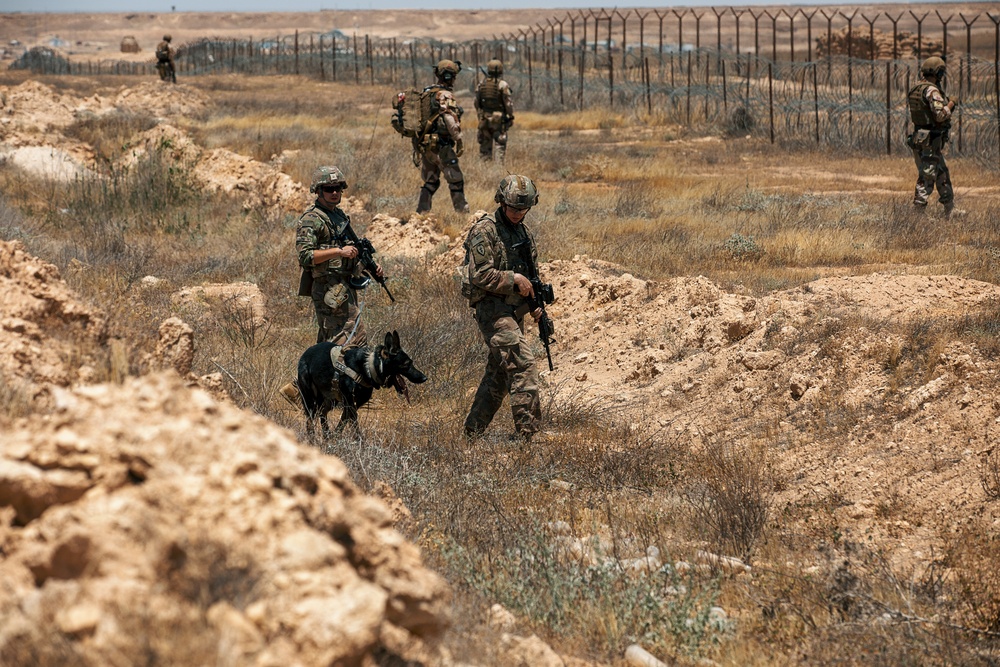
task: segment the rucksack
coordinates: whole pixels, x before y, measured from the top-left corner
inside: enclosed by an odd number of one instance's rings
[[[392,117],[391,122],[394,129],[404,137],[415,138],[422,138],[427,132],[440,111],[436,99],[436,93],[443,88],[437,84],[428,87],[421,91],[414,89],[398,93],[392,107],[397,111]]]
[[[162,42],[157,48],[155,55],[159,61],[168,61],[170,57],[170,51],[169,47],[166,42]]]
[[[505,111],[502,96],[500,90],[499,80],[494,78],[487,78],[481,82],[477,90],[478,102],[478,108],[485,112]]]

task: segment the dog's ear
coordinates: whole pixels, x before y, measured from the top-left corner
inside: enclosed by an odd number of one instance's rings
[[[393,350],[393,338],[392,333],[385,333],[384,346],[385,350],[383,353],[385,354],[386,352],[391,353]]]
[[[392,335],[393,345],[393,349],[397,351],[402,349],[401,348],[398,331],[393,330]]]

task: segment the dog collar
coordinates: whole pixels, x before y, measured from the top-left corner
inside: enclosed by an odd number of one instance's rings
[[[369,353],[366,363],[366,369],[373,382],[376,387],[382,387],[382,380],[376,366],[375,360],[378,352],[382,346],[376,347],[376,349]]]

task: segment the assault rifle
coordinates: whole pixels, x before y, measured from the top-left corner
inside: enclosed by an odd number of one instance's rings
[[[383,288],[389,297],[391,302],[395,302],[394,298],[386,284],[385,276],[379,277],[376,272],[378,266],[374,258],[375,250],[370,240],[365,237],[358,238],[351,229],[349,234],[353,237],[350,243],[358,249],[358,258],[363,270]]]
[[[554,303],[554,292],[551,284],[543,283],[538,275],[536,266],[530,254],[531,242],[527,239],[513,245],[512,249],[519,252],[527,269],[527,277],[532,286],[534,296],[527,299],[532,312],[536,309],[541,309],[541,315],[538,321],[539,336],[546,353],[549,370],[554,370],[550,349],[550,345],[555,343],[554,334],[554,323],[545,310],[545,305]]]

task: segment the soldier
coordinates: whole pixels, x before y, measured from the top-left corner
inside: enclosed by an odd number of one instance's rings
[[[503,72],[503,65],[500,60],[494,59],[487,62],[487,77],[478,86],[475,101],[479,121],[477,136],[480,148],[480,157],[485,160],[493,160],[493,144],[496,144],[497,160],[503,164],[507,142],[507,131],[514,123],[514,114],[510,88],[507,82],[501,79]]]
[[[347,346],[365,346],[367,335],[361,319],[358,292],[366,287],[370,279],[362,275],[362,268],[358,261],[358,248],[353,245],[358,238],[350,225],[350,217],[339,207],[347,183],[341,171],[335,166],[320,166],[313,173],[310,192],[316,194],[316,201],[300,216],[296,239],[296,250],[303,273],[299,294],[312,296],[319,328],[317,342],[328,341]],[[378,278],[383,276],[382,267],[378,265],[376,271]]]
[[[942,151],[949,138],[952,113],[958,102],[953,98],[944,98],[944,87],[946,72],[946,65],[942,58],[935,56],[926,59],[921,66],[921,81],[908,92],[908,104],[911,118],[914,124],[914,131],[906,140],[912,151],[918,173],[914,195],[914,205],[922,209],[926,208],[930,195],[937,186],[939,201],[943,206],[946,215],[951,215],[954,205],[954,195],[948,169]]]
[[[501,181],[494,198],[499,205],[494,213],[485,215],[475,222],[466,240],[466,263],[462,291],[467,298],[488,349],[487,365],[464,426],[466,437],[474,437],[485,431],[508,393],[517,435],[527,441],[538,431],[541,415],[537,371],[533,354],[525,338],[524,317],[531,310],[527,300],[535,295],[527,276],[530,272],[529,261],[534,265],[537,260],[534,238],[523,222],[528,210],[538,202],[537,188],[528,177],[510,174]],[[542,314],[539,307],[529,314],[537,321]]]
[[[456,101],[452,92],[456,78],[461,68],[460,63],[445,59],[438,62],[434,69],[438,82],[425,90],[434,92],[434,99],[431,106],[432,112],[428,130],[423,134],[420,151],[422,187],[420,191],[416,212],[420,213],[431,211],[432,197],[439,187],[442,174],[448,183],[454,210],[468,213],[469,207],[464,192],[464,176],[457,161],[464,149],[460,122],[462,110]]]
[[[171,38],[170,34],[165,34],[161,42],[157,47],[156,52],[157,62],[156,67],[160,75],[161,80],[166,81],[170,81],[176,85],[176,77],[174,61],[174,49],[170,46]]]

